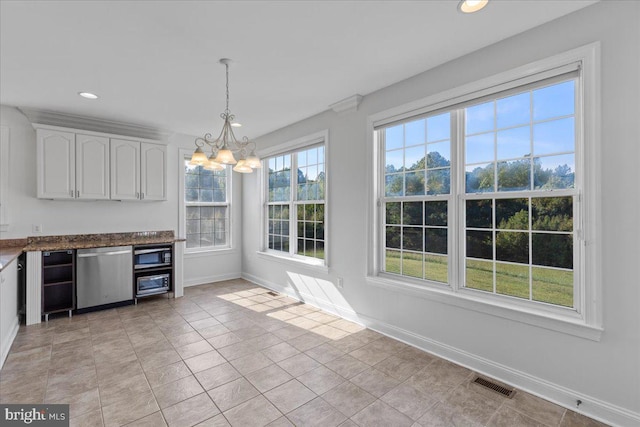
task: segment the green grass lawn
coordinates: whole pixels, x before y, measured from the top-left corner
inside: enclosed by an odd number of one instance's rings
[[[387,250],[385,272],[392,273],[446,283],[448,276],[447,256],[425,254],[423,263],[423,254],[404,253],[401,260],[399,251]],[[541,267],[532,267],[532,300],[570,307],[573,307],[573,272]],[[496,283],[496,293],[522,298],[529,299],[529,267],[525,265],[496,263],[495,279]],[[466,287],[489,292],[493,292],[493,261],[466,260]]]
[[[402,265],[402,274],[407,276],[436,281],[446,283],[448,280],[448,264],[446,256],[427,254],[424,255],[424,264],[423,262],[423,254],[405,253],[402,261],[400,258],[400,253],[396,251],[387,251],[386,264],[386,272],[392,273],[401,274],[401,263]]]

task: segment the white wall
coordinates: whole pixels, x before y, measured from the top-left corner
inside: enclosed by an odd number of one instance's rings
[[[640,417],[640,297],[637,276],[639,258],[637,221],[639,208],[638,185],[640,95],[640,2],[605,1],[433,69],[365,97],[357,112],[341,116],[329,111],[272,133],[257,140],[259,147],[269,147],[329,128],[330,157],[328,161],[330,197],[328,243],[331,253],[329,274],[292,263],[275,262],[255,254],[260,248],[260,190],[256,176],[243,179],[244,212],[243,275],[260,283],[301,296],[310,302],[362,321],[385,332],[574,409],[576,398],[583,401],[578,411],[618,425],[639,425]],[[603,303],[604,333],[598,342],[367,285],[365,281],[368,203],[367,192],[371,166],[366,161],[366,122],[369,115],[419,99],[596,41],[601,41],[602,65],[602,169],[601,182]],[[439,41],[408,40],[420,53],[420,44]],[[344,277],[344,290],[334,287],[337,277]]]
[[[180,148],[192,149],[194,137],[177,134],[169,138],[167,168],[167,200],[158,202],[76,201],[64,201],[42,200],[36,198],[36,172],[35,167],[36,145],[36,133],[28,119],[16,108],[2,105],[0,109],[0,124],[9,128],[9,156],[10,160],[9,171],[8,216],[10,222],[8,230],[0,235],[2,239],[33,236],[32,225],[37,224],[42,226],[42,235],[80,234],[170,230],[178,231],[178,175],[180,166],[178,153]],[[185,255],[184,266],[184,280],[187,285],[205,283],[216,277],[239,277],[241,270],[241,259],[239,250],[241,207],[241,188],[239,176],[236,172],[233,198],[238,201],[232,211],[236,246],[234,251],[217,254],[213,253],[201,254],[195,257],[189,254]]]

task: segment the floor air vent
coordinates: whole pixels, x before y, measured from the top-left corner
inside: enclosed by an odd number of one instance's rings
[[[265,293],[271,296],[278,296],[279,294],[273,291],[269,291]]]
[[[475,383],[489,389],[502,395],[510,399],[515,394],[515,390],[504,387],[489,380],[480,377],[476,377],[473,383]]]

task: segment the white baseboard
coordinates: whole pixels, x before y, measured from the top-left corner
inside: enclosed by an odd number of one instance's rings
[[[433,354],[479,373],[513,386],[519,389],[594,419],[616,426],[640,426],[640,414],[628,410],[531,375],[453,347],[364,315],[359,315],[368,328]],[[578,408],[576,404],[578,399],[582,402]]]
[[[439,342],[356,312],[350,308],[338,307],[333,303],[299,292],[291,287],[271,282],[247,273],[241,273],[244,279],[309,304],[346,319],[363,325],[370,329],[413,346],[467,368],[574,411],[589,417],[614,426],[629,427],[640,425],[640,414],[577,392],[545,380]],[[582,400],[580,406],[576,407],[576,400]]]
[[[18,332],[19,328],[19,318],[20,317],[16,316],[8,334],[4,338],[1,345],[2,352],[0,356],[0,369],[2,368],[7,357],[13,342]]]
[[[292,298],[321,309],[324,311],[335,315],[358,324],[364,325],[363,322],[355,311],[349,307],[338,306],[334,303],[327,300],[321,299],[313,295],[299,292],[291,287],[270,282],[256,276],[246,273],[242,273],[242,278],[274,291],[284,294]]]
[[[183,285],[185,287],[195,286],[210,283],[222,281],[227,280],[237,279],[241,277],[241,272],[235,272],[219,275],[214,275],[198,277],[185,279]]]

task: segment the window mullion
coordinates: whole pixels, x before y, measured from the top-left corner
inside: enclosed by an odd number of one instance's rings
[[[377,256],[377,266],[373,267],[379,272],[384,271],[386,272],[386,266],[385,262],[386,258],[386,184],[385,170],[386,154],[385,148],[386,146],[385,131],[374,131],[378,138],[378,144],[377,149],[380,154],[378,160],[378,170],[384,171],[378,175],[378,191],[376,204],[375,208],[378,212],[379,223],[378,230],[379,234]]]
[[[448,232],[450,236],[448,240],[449,244],[448,252],[449,260],[449,285],[455,293],[462,285],[461,281],[464,276],[463,266],[465,262],[461,262],[461,254],[464,247],[464,212],[462,208],[464,202],[461,195],[464,190],[464,161],[463,156],[464,152],[463,145],[464,138],[462,136],[464,129],[464,114],[462,108],[451,112],[451,157],[452,161],[450,174],[453,182],[450,184],[451,194],[449,199],[448,228]]]
[[[290,190],[289,229],[289,236],[290,240],[289,247],[289,254],[294,256],[297,252],[297,244],[298,240],[297,231],[297,199],[298,177],[298,169],[297,152],[295,152],[290,154],[291,158]]]

